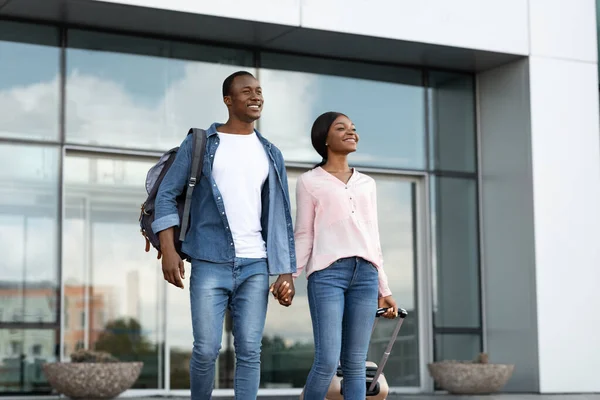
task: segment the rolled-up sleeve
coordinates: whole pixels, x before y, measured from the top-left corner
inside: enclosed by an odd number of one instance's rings
[[[152,225],[152,230],[156,234],[164,230],[175,226],[179,226],[180,222],[176,198],[182,194],[190,174],[193,137],[192,135],[188,135],[181,145],[170,168],[165,175],[159,187],[155,202],[155,219]]]
[[[162,231],[172,227],[179,226],[180,224],[180,220],[179,216],[176,212],[175,214],[166,215],[160,218],[155,220],[152,224],[152,229],[156,235],[157,234]]]

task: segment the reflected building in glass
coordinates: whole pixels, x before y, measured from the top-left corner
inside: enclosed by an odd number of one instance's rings
[[[138,222],[140,204],[145,200],[145,174],[163,152],[180,144],[190,127],[204,128],[228,118],[221,94],[223,79],[241,68],[258,76],[264,90],[265,108],[256,128],[282,150],[287,166],[293,218],[297,177],[321,160],[309,141],[313,119],[325,111],[341,111],[353,119],[361,139],[358,153],[351,155],[351,164],[377,180],[380,234],[386,269],[394,297],[409,313],[386,367],[387,381],[396,393],[419,393],[437,390],[426,369],[429,362],[452,359],[471,360],[484,350],[495,360],[518,365],[507,391],[600,391],[597,386],[548,384],[558,360],[544,356],[552,337],[548,314],[559,283],[557,261],[568,259],[562,251],[578,254],[577,272],[583,281],[594,281],[600,256],[588,245],[598,234],[573,222],[584,218],[600,225],[600,214],[585,207],[568,220],[560,216],[579,208],[581,198],[600,201],[600,178],[588,171],[600,171],[597,136],[598,98],[586,97],[582,81],[561,85],[561,114],[546,112],[545,67],[512,26],[531,25],[515,1],[511,13],[489,22],[499,0],[476,9],[474,0],[461,1],[452,12],[470,16],[463,29],[441,16],[431,1],[419,5],[431,18],[428,34],[407,22],[424,17],[414,8],[403,10],[388,0],[377,6],[380,14],[397,15],[405,27],[383,28],[360,1],[287,1],[256,4],[260,17],[242,7],[239,15],[219,5],[163,10],[131,1],[68,3],[69,17],[57,17],[61,1],[48,0],[42,8],[23,8],[16,1],[0,8],[0,254],[0,394],[51,394],[41,366],[46,362],[67,361],[76,349],[105,350],[123,361],[144,361],[143,371],[132,389],[144,395],[189,395],[189,364],[192,346],[189,293],[166,285],[155,252],[146,253]],[[288,309],[270,301],[262,347],[261,395],[299,394],[313,361],[314,348],[305,277],[297,278],[294,305]],[[215,379],[216,395],[232,393],[235,363],[231,322],[227,314]],[[586,186],[571,188],[569,196],[548,197],[560,174],[548,160],[555,160],[585,178]],[[374,329],[368,359],[378,361],[395,324],[385,321]],[[580,298],[586,290],[566,284],[556,296],[574,299],[580,313],[588,309]],[[566,119],[578,127],[564,144],[559,129]],[[333,15],[342,8],[347,21],[322,21],[322,14]],[[546,144],[539,126],[554,139]],[[572,321],[569,329],[580,332],[584,329]],[[568,5],[582,14],[583,4]],[[133,22],[122,25],[113,15]],[[591,343],[584,333],[576,341]],[[557,50],[556,58],[571,58]],[[598,89],[596,74],[590,85]],[[467,27],[478,34],[463,34]]]

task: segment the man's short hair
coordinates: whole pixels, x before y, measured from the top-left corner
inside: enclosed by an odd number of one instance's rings
[[[231,94],[231,87],[236,77],[241,76],[250,76],[254,78],[253,74],[247,71],[237,71],[229,76],[224,80],[222,89],[223,95],[223,97],[228,96]]]

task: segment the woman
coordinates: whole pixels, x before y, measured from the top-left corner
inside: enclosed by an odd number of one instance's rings
[[[372,327],[378,306],[388,309],[383,316],[394,319],[398,312],[397,306],[391,295],[384,269],[378,229],[377,215],[376,186],[373,179],[348,166],[347,155],[356,151],[359,138],[354,125],[347,116],[336,112],[328,112],[316,118],[311,133],[313,146],[324,160],[312,170],[298,177],[296,191],[297,211],[295,235],[298,269],[295,278],[305,269],[308,281],[308,296],[315,341],[315,358],[304,389],[304,400],[323,400],[340,362],[343,373],[343,391],[345,400],[364,400],[366,396],[365,365]]]

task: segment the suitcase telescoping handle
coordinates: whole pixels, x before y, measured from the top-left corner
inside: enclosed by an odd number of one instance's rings
[[[372,381],[368,390],[371,392],[373,391],[389,357],[394,344],[397,337],[404,321],[404,320],[408,314],[406,310],[399,308],[398,311],[398,321],[384,353],[380,362],[377,369],[376,373]],[[377,317],[381,317],[387,310],[387,308],[378,308],[376,315]],[[374,330],[377,323],[377,319],[372,329]]]

